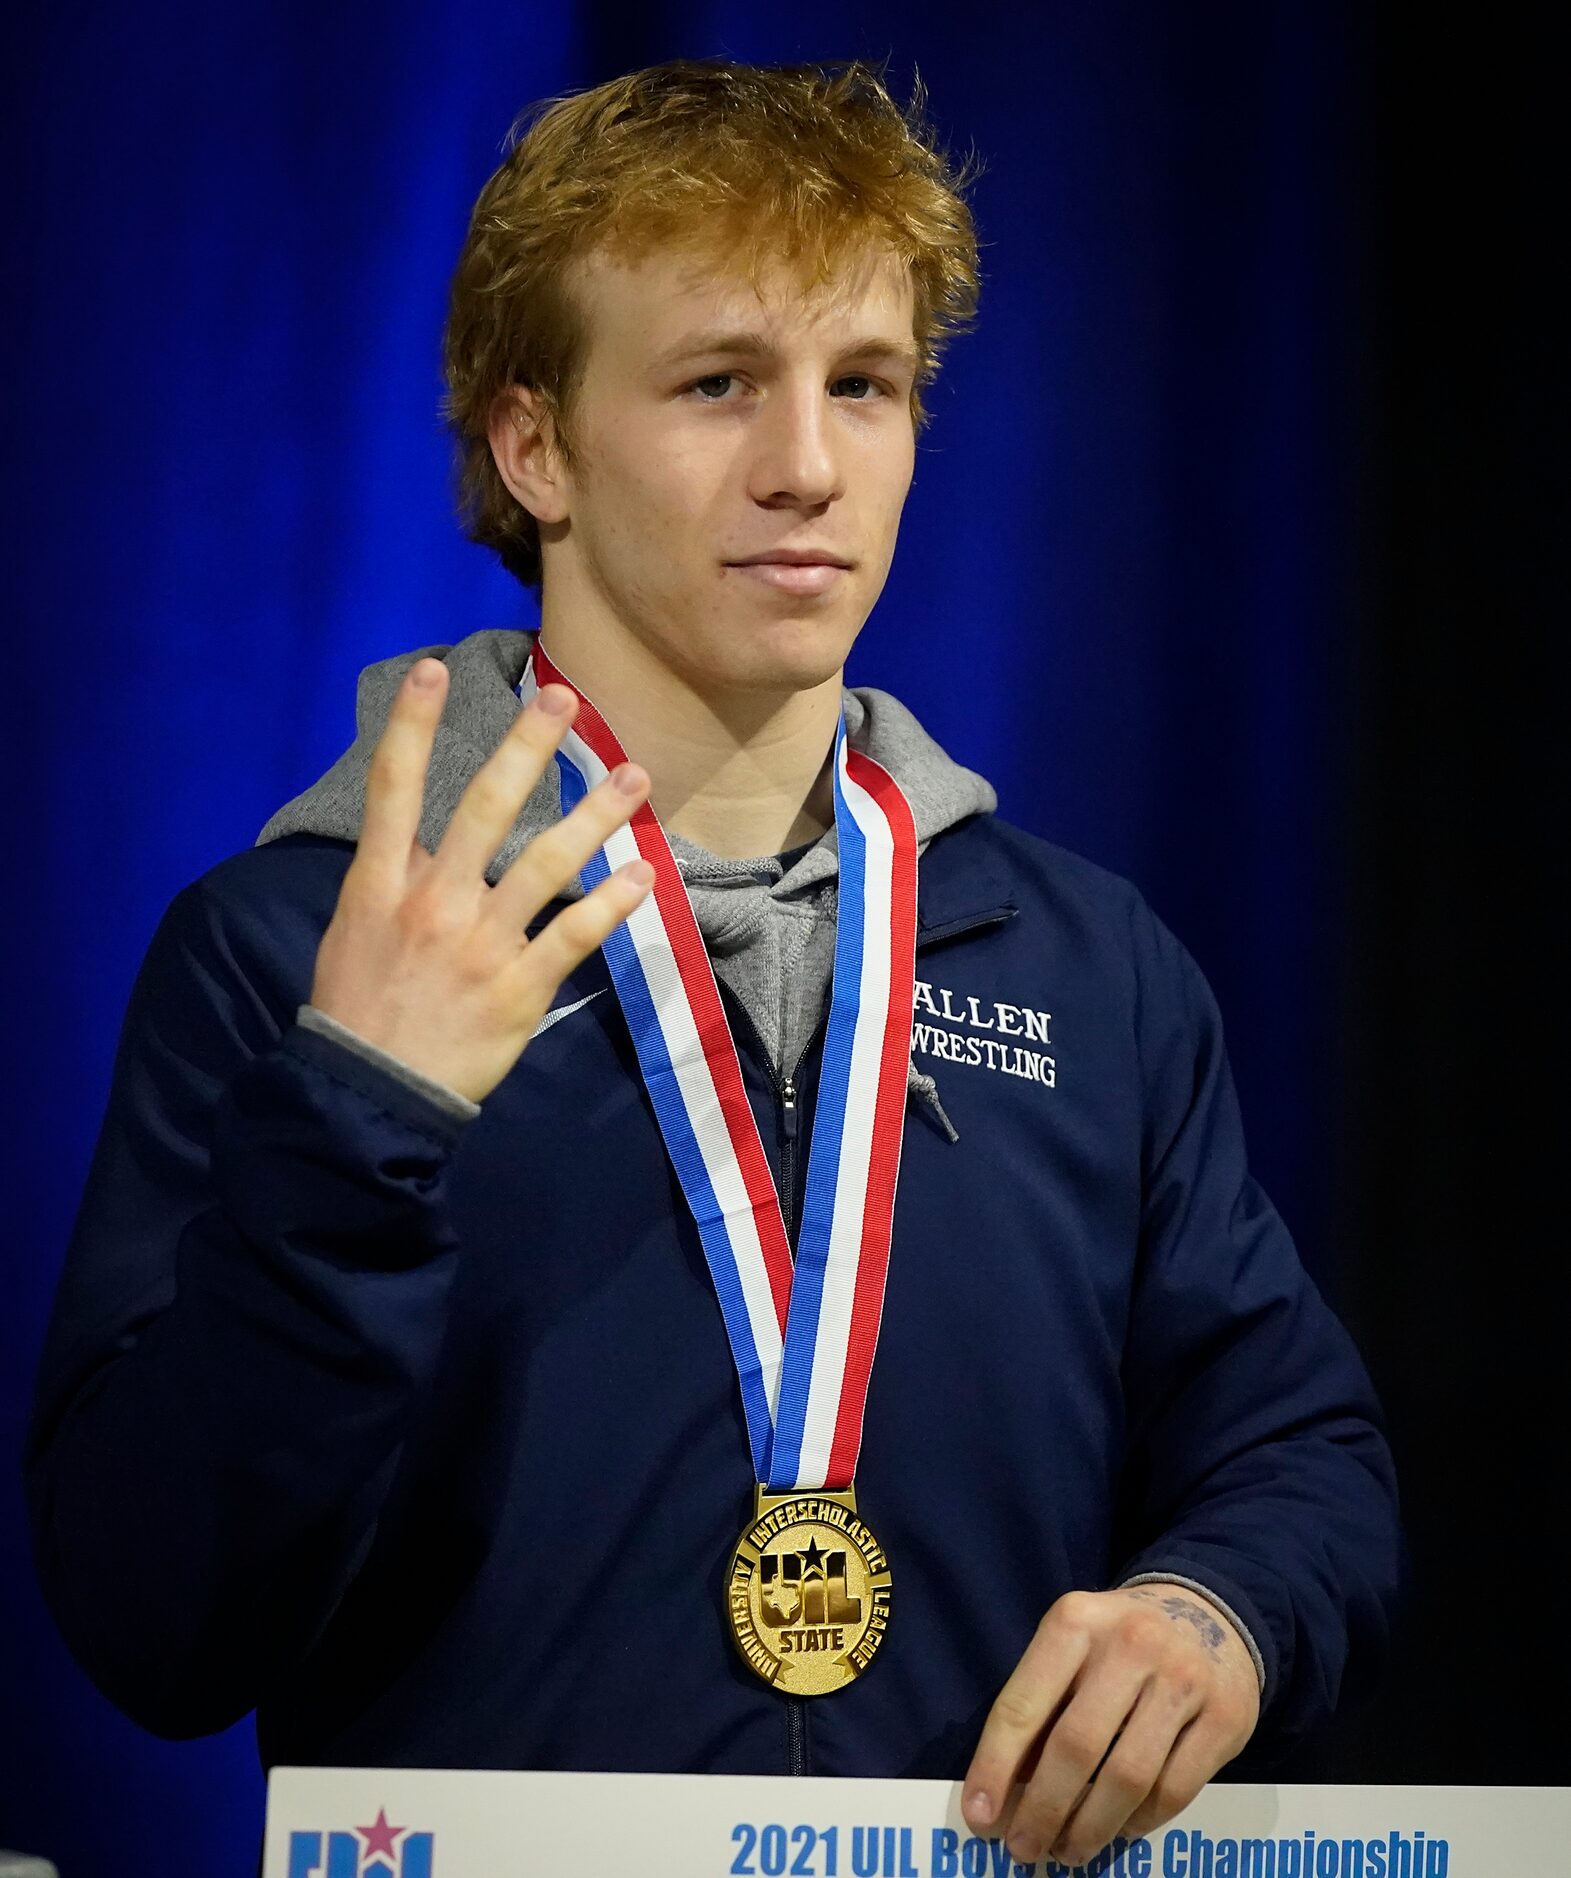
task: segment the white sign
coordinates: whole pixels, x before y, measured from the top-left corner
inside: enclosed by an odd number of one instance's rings
[[[1064,1878],[1068,1869],[1050,1860],[1016,1866],[999,1840],[974,1837],[959,1814],[960,1783],[944,1781],[507,1771],[366,1770],[277,1767],[270,1776],[263,1878],[715,1878]],[[1145,1838],[1118,1841],[1073,1875],[1083,1878],[1550,1878],[1571,1872],[1571,1789],[1535,1788],[1221,1785],[1207,1788],[1183,1815]]]

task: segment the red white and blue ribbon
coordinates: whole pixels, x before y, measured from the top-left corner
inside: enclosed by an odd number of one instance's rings
[[[850,747],[842,714],[834,746],[835,813],[840,873],[834,975],[795,1266],[784,1219],[705,946],[666,836],[647,800],[580,871],[585,893],[626,862],[642,858],[655,868],[655,886],[603,947],[663,1137],[699,1231],[735,1359],[757,1480],[774,1490],[844,1488],[854,1476],[883,1304],[901,1147],[913,1010],[917,842],[910,808],[898,786],[877,762]],[[566,683],[578,696],[580,709],[557,751],[563,815],[627,756],[601,714],[537,643],[517,690],[525,704],[543,683]]]

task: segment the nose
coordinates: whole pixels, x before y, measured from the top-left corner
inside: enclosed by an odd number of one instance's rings
[[[752,433],[754,447],[749,476],[749,490],[755,500],[767,507],[820,508],[843,493],[843,473],[833,435],[832,416],[821,380],[778,383],[755,420]]]

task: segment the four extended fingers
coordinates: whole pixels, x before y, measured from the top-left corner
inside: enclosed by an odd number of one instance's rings
[[[468,784],[420,881],[424,892],[476,894],[485,883],[485,873],[576,715],[578,700],[569,687],[555,684],[540,688]],[[408,889],[411,852],[418,840],[431,753],[450,678],[439,658],[416,660],[401,683],[369,765],[361,830],[353,866],[397,896]],[[485,897],[485,911],[521,936],[528,920],[572,878],[647,796],[650,777],[635,764],[623,764],[559,821],[532,839]],[[531,980],[557,965],[558,980],[594,951],[644,896],[654,877],[646,862],[620,868],[568,916],[530,966]]]

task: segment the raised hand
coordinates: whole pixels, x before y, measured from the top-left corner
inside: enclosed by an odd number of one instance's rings
[[[434,854],[426,853],[417,838],[430,754],[447,689],[447,667],[427,656],[407,672],[370,763],[360,840],[317,954],[310,1002],[363,1038],[478,1103],[510,1071],[562,982],[642,901],[655,878],[646,861],[628,863],[526,940],[525,926],[647,797],[650,777],[639,766],[624,763],[562,819],[527,843],[493,888],[485,872],[576,714],[577,698],[565,685],[543,686],[470,781]]]

